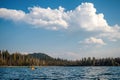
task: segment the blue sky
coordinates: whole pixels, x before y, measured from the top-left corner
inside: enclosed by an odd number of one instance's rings
[[[6,49],[10,51],[11,52],[20,52],[24,53],[39,52],[43,52],[54,57],[58,57],[68,59],[78,59],[82,57],[89,57],[87,56],[94,57],[92,56],[99,57],[120,57],[120,25],[120,15],[119,17],[120,12],[119,7],[120,7],[120,3],[119,1],[109,0],[110,1],[106,0],[101,1],[97,0],[44,0],[19,0],[21,1],[15,0],[1,0],[0,3],[0,49]]]

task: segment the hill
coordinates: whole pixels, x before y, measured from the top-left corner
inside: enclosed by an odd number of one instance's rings
[[[27,55],[30,56],[30,57],[42,60],[53,60],[55,58],[51,58],[53,57],[46,55],[48,54],[42,53],[32,53]]]

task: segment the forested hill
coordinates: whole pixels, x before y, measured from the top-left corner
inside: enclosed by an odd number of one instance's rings
[[[96,59],[95,57],[91,58],[92,57],[84,58],[83,58],[79,60],[73,61],[66,60],[58,58],[57,59],[47,55],[43,53],[39,53],[25,54],[18,53],[18,52],[10,54],[7,50],[1,51],[0,49],[0,66],[30,66],[34,65],[35,66],[120,66],[120,57],[114,58],[106,58]]]
[[[46,55],[48,54],[42,53],[31,53],[33,54],[29,54],[27,55],[33,58],[36,58],[42,60],[51,60],[55,58],[51,58],[53,57]]]

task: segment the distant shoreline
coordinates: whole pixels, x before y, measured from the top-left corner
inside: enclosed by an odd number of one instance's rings
[[[37,66],[69,66],[67,67],[71,66],[69,67],[74,66],[120,66],[120,57],[114,58],[106,57],[108,58],[98,58],[100,59],[93,57],[87,57],[87,58],[85,57],[81,59],[77,60],[70,60],[58,58],[54,58],[44,53],[34,53],[26,55],[24,55],[20,53],[16,53],[10,54],[7,50],[5,51],[1,51],[0,54],[0,66],[7,67],[22,67]]]
[[[33,66],[36,67],[120,67],[120,66]],[[16,67],[24,67],[22,68],[26,67],[30,68],[32,66],[0,66],[0,68],[5,67],[13,68]]]

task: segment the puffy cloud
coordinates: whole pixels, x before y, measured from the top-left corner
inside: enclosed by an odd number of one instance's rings
[[[87,45],[92,44],[101,45],[105,45],[106,44],[102,39],[94,38],[96,37],[91,37],[84,40],[85,41],[80,41],[80,43],[87,44]]]
[[[111,41],[115,41],[114,42],[120,39],[120,27],[117,25],[116,25],[112,27],[111,26],[112,30],[111,32],[107,32],[101,33],[97,36],[99,37],[106,38]]]
[[[4,8],[0,8],[0,16],[1,18],[10,19],[15,21],[18,20],[16,21],[23,19],[25,17],[25,13],[23,11],[19,10],[8,9]]]
[[[67,22],[69,22],[70,26],[77,27],[77,29],[80,28],[82,28],[88,31],[97,31],[95,30],[99,31],[97,30],[102,31],[110,31],[111,29],[108,25],[106,20],[104,19],[104,15],[102,13],[98,14],[96,13],[96,9],[95,9],[93,4],[91,3],[82,3],[81,5],[76,8],[76,9],[72,11],[68,11],[67,13],[68,17],[69,17]]]
[[[31,7],[33,8],[29,8],[29,11],[31,12],[27,13],[26,13],[20,10],[16,10],[3,8],[0,8],[0,17],[3,18],[12,20],[17,21],[15,20],[19,21],[23,21],[29,24],[31,24],[36,27],[43,27],[47,29],[51,29],[55,30],[61,28],[62,28],[66,29],[68,26],[67,22],[64,20],[64,14],[67,14],[64,12],[64,8],[60,7],[58,8],[60,9],[55,9],[47,8],[47,9],[39,7]]]
[[[112,41],[117,41],[115,40],[120,39],[120,27],[118,26],[109,26],[107,22],[104,18],[104,14],[102,13],[96,13],[96,9],[92,3],[86,3],[88,2],[84,3],[83,3],[74,9],[69,11],[66,11],[65,8],[61,7],[61,6],[57,9],[52,9],[48,7],[49,8],[34,7],[28,8],[29,10],[28,14],[21,10],[17,10],[2,8],[0,8],[0,18],[3,18],[15,21],[22,21],[28,24],[34,25],[33,26],[33,27],[49,29],[56,30],[60,29],[75,30],[82,30],[92,32],[98,32],[99,30],[99,34],[96,35],[100,37],[105,37]],[[93,36],[92,34],[91,36]]]
[[[26,13],[20,10],[15,10],[3,8],[0,8],[0,17],[7,19],[11,19],[15,21],[18,20],[20,20],[26,22],[26,23],[34,25],[36,27],[43,27],[48,29],[52,29],[54,30],[62,28],[66,29],[69,28],[78,28],[76,29],[80,28],[80,29],[82,28],[88,31],[99,30],[106,31],[110,31],[111,29],[108,25],[105,19],[104,20],[104,15],[102,13],[98,14],[96,13],[96,9],[95,9],[93,4],[91,3],[86,3],[88,2],[84,3],[83,3],[74,9],[74,10],[67,11],[66,12],[64,8],[60,6],[58,9],[52,9],[48,7],[48,8],[35,7],[29,8],[29,13]]]
[[[66,29],[68,26],[67,22],[65,21],[63,17],[64,15],[64,8],[60,7],[58,8],[60,9],[52,9],[48,7],[47,9],[39,7],[32,7],[34,8],[30,8],[29,7],[30,13],[26,14],[25,21],[26,22],[33,25],[40,27],[44,27],[44,28],[56,30],[57,29],[62,28]]]

